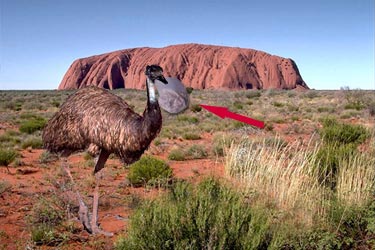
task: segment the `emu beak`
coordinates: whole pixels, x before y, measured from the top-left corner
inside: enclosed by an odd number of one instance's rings
[[[165,84],[168,84],[168,82],[163,75],[161,75],[157,77],[157,81],[158,80]]]

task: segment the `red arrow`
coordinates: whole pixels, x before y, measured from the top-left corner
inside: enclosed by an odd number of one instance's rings
[[[227,107],[214,106],[204,105],[200,104],[201,107],[218,116],[222,118],[228,118],[240,121],[259,128],[264,128],[264,122],[258,120],[252,119],[252,118],[237,114],[229,111]]]

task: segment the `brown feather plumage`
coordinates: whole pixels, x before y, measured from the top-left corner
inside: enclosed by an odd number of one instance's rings
[[[44,128],[42,136],[45,148],[52,152],[59,153],[65,157],[77,151],[85,150],[91,145],[115,154],[119,156],[125,164],[130,164],[138,160],[143,153],[149,146],[151,142],[159,133],[162,125],[162,117],[158,102],[152,103],[148,102],[145,110],[142,116],[134,112],[124,100],[106,90],[96,87],[87,87],[79,90],[68,98],[57,113],[53,116]]]

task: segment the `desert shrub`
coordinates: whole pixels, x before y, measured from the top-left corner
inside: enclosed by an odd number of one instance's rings
[[[14,161],[18,154],[15,150],[11,149],[0,149],[0,165],[3,166],[7,166]]]
[[[255,214],[246,202],[244,196],[212,178],[204,180],[195,187],[185,182],[177,182],[169,193],[157,199],[145,202],[134,214],[131,219],[130,226],[127,236],[120,238],[116,245],[116,249],[231,249],[255,249],[268,246],[267,231],[269,227],[268,217]]]
[[[191,133],[186,133],[183,135],[183,139],[188,140],[197,140],[201,139],[200,135],[199,134]]]
[[[195,124],[199,122],[198,118],[196,117],[194,117],[186,115],[179,115],[178,117],[177,115],[177,120],[181,122],[187,122]]]
[[[194,88],[190,87],[186,87],[186,90],[188,94],[191,94],[193,92]]]
[[[347,102],[344,107],[346,109],[350,109],[361,110],[367,106],[365,105],[367,101],[365,97],[364,92],[358,89],[352,90],[348,87],[342,87],[341,90],[344,94],[346,101]]]
[[[4,109],[6,109],[14,111],[18,111],[22,110],[23,103],[22,103],[15,101],[11,100],[11,101],[4,102],[4,104],[2,105]]]
[[[51,103],[51,104],[53,107],[57,107],[57,109],[60,105],[60,101],[56,100],[52,100]]]
[[[20,143],[19,133],[17,131],[9,130],[4,133],[5,134],[0,135],[0,144],[7,147],[11,147],[18,143]]]
[[[243,104],[241,102],[237,101],[236,100],[233,104],[234,108],[239,110],[243,109]]]
[[[21,143],[22,150],[23,149],[29,148],[35,149],[39,149],[43,147],[43,142],[41,138],[36,136],[31,136],[27,138]]]
[[[291,118],[292,121],[296,121],[300,120],[300,117],[295,115],[294,114]]]
[[[282,107],[285,105],[283,103],[277,102],[273,102],[272,105],[276,107]]]
[[[42,117],[34,117],[30,119],[22,121],[19,128],[20,132],[30,134],[34,133],[36,131],[40,130],[45,126],[46,122],[46,120]]]
[[[58,158],[56,154],[50,153],[49,151],[46,151],[42,152],[42,153],[39,158],[39,162],[43,164],[49,163],[57,160]]]
[[[320,180],[326,185],[332,189],[336,189],[337,179],[337,174],[340,170],[343,161],[347,161],[356,154],[358,144],[362,143],[369,137],[369,133],[363,126],[340,123],[336,120],[331,118],[327,118],[323,120],[323,127],[319,132],[323,139],[323,143],[317,154],[317,170],[319,173]]]
[[[190,146],[187,151],[187,156],[191,159],[199,159],[206,158],[208,154],[207,153],[206,149],[201,145],[197,144]]]
[[[132,185],[141,185],[145,184],[152,185],[160,184],[160,183],[168,181],[172,176],[172,169],[163,161],[150,156],[143,156],[140,160],[134,163],[130,166],[130,170],[128,175],[128,179]]]
[[[259,91],[247,91],[245,95],[246,97],[250,99],[251,98],[259,98],[261,96],[261,92]]]
[[[243,122],[237,121],[231,121],[231,126],[232,124],[233,129],[239,129],[245,127],[245,126],[249,126],[249,125]]]
[[[365,107],[365,105],[361,103],[347,103],[349,104],[345,104],[344,109],[350,109],[359,110],[357,111],[364,109]]]
[[[352,143],[343,145],[339,145],[331,143],[326,144],[322,144],[318,151],[316,156],[317,160],[317,169],[319,177],[319,180],[327,186],[333,189],[336,187],[337,177],[337,173],[338,173],[341,162],[343,159],[347,160],[355,154],[356,148],[355,144]]]
[[[192,104],[190,108],[191,111],[194,112],[199,112],[203,109],[202,108],[199,104]]]
[[[319,113],[326,112],[330,112],[328,111],[333,110],[331,108],[327,107],[318,107],[317,110]]]
[[[182,161],[184,161],[186,159],[186,155],[184,151],[182,149],[174,148],[176,149],[172,149],[169,154],[168,157],[169,160]]]
[[[328,241],[322,238],[320,239],[328,245],[336,245],[334,249],[374,249],[375,244],[374,240],[375,234],[371,231],[371,227],[374,225],[372,216],[374,215],[374,202],[366,204],[368,206],[362,207],[349,207],[337,202],[333,202],[329,216],[329,223],[331,227],[327,230],[325,234],[331,233]]]
[[[369,136],[369,133],[366,128],[360,125],[354,125],[342,123],[337,122],[337,120],[331,118],[327,118],[323,120],[323,127],[320,131],[320,135],[321,135],[325,143],[332,143],[341,145],[342,144],[347,144],[352,143],[357,145],[364,142]]]
[[[303,95],[307,98],[312,99],[316,98],[320,96],[318,92],[318,91],[313,90],[309,90]]]
[[[57,246],[63,242],[67,240],[66,235],[60,233],[61,229],[64,228],[64,223],[66,219],[65,209],[62,203],[55,197],[51,198],[39,198],[38,202],[35,203],[32,210],[30,214],[27,218],[28,224],[30,228],[31,234],[31,240],[37,245],[42,245]]]

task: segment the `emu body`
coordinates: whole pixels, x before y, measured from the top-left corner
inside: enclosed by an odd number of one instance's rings
[[[59,153],[63,156],[67,156],[75,152],[87,149],[92,144],[111,153],[118,155],[125,164],[130,164],[137,161],[160,131],[162,124],[162,118],[160,109],[157,100],[153,102],[149,102],[144,111],[142,116],[134,112],[124,100],[106,90],[95,87],[89,87],[79,90],[67,99],[58,112],[53,116],[44,129],[42,135],[45,148],[52,152]]]
[[[87,87],[79,90],[68,98],[57,113],[49,120],[43,131],[42,136],[45,148],[50,151],[57,153],[64,158],[63,163],[63,167],[73,184],[74,181],[67,164],[66,157],[75,152],[84,150],[89,147],[93,146],[99,150],[99,155],[93,171],[96,178],[96,184],[93,199],[93,212],[90,214],[87,207],[77,189],[76,194],[79,205],[79,217],[85,228],[89,232],[94,234],[99,233],[107,235],[113,235],[101,230],[98,225],[99,177],[98,173],[104,166],[108,158],[111,153],[118,155],[125,164],[130,164],[138,160],[150,144],[160,131],[162,124],[162,118],[160,108],[155,95],[154,83],[157,79],[167,85],[167,82],[162,74],[162,68],[156,65],[146,66],[147,105],[142,115],[135,113],[123,99],[113,94],[106,90],[95,87]]]

